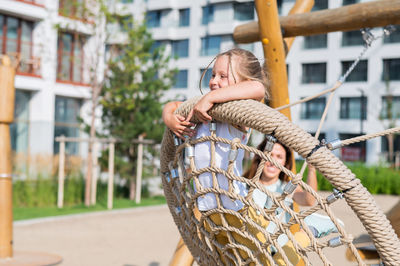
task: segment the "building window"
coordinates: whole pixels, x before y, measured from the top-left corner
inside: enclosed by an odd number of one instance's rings
[[[212,5],[209,5],[202,7],[202,24],[205,25],[210,23],[214,21],[214,6]]]
[[[367,118],[367,98],[365,97],[344,97],[340,98],[340,119],[359,119],[366,120]]]
[[[39,74],[39,69],[38,65],[39,61],[34,59],[32,55],[32,50],[33,46],[32,35],[34,23],[33,22],[10,16],[0,14],[0,54],[5,54],[9,55],[12,61],[19,62],[17,70],[16,68],[17,73],[21,73],[37,75]]]
[[[321,10],[328,9],[328,0],[316,0],[312,9],[312,11],[316,11]]]
[[[209,68],[208,67],[207,72],[206,69],[200,69],[200,79],[201,77],[202,76],[204,71],[206,71],[204,74],[204,76],[202,80],[201,81],[201,88],[208,88],[209,86],[209,82],[212,76],[212,70],[213,69]]]
[[[360,60],[356,67],[353,70],[349,75],[346,80],[348,82],[358,82],[367,81],[368,77],[368,61],[366,60]],[[343,61],[341,62],[342,68],[342,75],[344,75],[348,70],[353,63],[355,61]]]
[[[326,81],[326,63],[311,63],[309,64],[303,64],[302,67],[303,72],[302,79],[302,83],[304,84],[319,83],[325,83]]]
[[[200,55],[203,56],[211,56],[216,55],[220,52],[221,40],[221,36],[209,36],[201,38],[201,50]]]
[[[188,70],[179,70],[177,74],[176,75],[176,82],[174,86],[175,89],[178,89],[187,88],[188,80]]]
[[[234,3],[234,19],[236,20],[243,21],[250,20],[254,20],[254,3],[252,2],[247,2],[245,3]]]
[[[188,57],[189,53],[189,40],[187,39],[183,40],[179,40],[173,41],[171,42],[172,50],[172,57],[179,58],[183,58]]]
[[[71,98],[56,96],[55,103],[55,123],[54,134],[55,138],[60,136],[71,137],[79,137],[79,121],[81,102],[79,99]],[[74,142],[66,142],[66,152],[69,154],[78,154],[78,143]],[[54,141],[54,153],[59,153],[59,143]]]
[[[354,143],[347,146],[342,147],[341,150],[341,159],[344,161],[365,161],[366,155],[366,142],[364,141],[362,142]],[[341,133],[339,135],[339,139],[344,140],[360,136],[359,134]]]
[[[400,25],[395,25],[395,31],[394,31],[388,36],[384,36],[384,43],[396,43],[400,42]]]
[[[342,46],[351,46],[364,45],[364,42],[361,31],[357,30],[358,31],[353,31],[343,32],[342,37]]]
[[[383,62],[383,73],[382,77],[383,81],[390,81],[394,80],[399,81],[400,79],[400,58],[396,58],[398,59],[384,59]]]
[[[304,49],[314,49],[323,48],[327,48],[327,34],[320,34],[322,35],[305,36],[304,39]]]
[[[135,1],[131,0],[120,0],[121,3],[132,3]]]
[[[300,115],[301,119],[320,119],[322,116],[325,107],[325,103],[326,99],[324,98],[318,98],[302,103],[301,108],[301,113]]]
[[[116,18],[115,18],[118,24],[119,30],[123,32],[129,32],[127,31],[133,27],[133,17],[130,15],[126,15],[124,16],[116,16]]]
[[[180,9],[179,12],[179,26],[181,27],[185,27],[190,25],[190,9],[188,8],[184,9]]]
[[[72,18],[81,19],[85,19],[86,15],[85,17],[84,11],[85,13],[85,8],[84,3],[85,5],[85,0],[59,0],[59,13],[60,15]]]
[[[388,153],[389,149],[389,144],[387,136],[382,136],[381,139],[381,151],[384,153]],[[400,152],[400,135],[393,135],[393,152]],[[392,157],[392,160],[388,160],[390,161],[394,161]]]
[[[355,4],[359,2],[359,0],[343,0],[342,6],[343,4],[343,6],[348,5]]]
[[[57,72],[57,80],[62,81],[68,81],[72,82],[83,83],[83,48],[85,39],[82,35],[62,32],[63,33],[59,33],[58,40],[58,49]]]
[[[28,152],[29,128],[29,104],[31,93],[19,90],[15,90],[15,100],[14,119],[14,123],[10,125],[11,142],[12,150],[18,153],[21,152]]]
[[[386,96],[382,97],[382,105],[381,118],[384,119],[399,119],[400,117],[400,96]]]
[[[155,28],[160,27],[161,23],[161,10],[158,10],[154,11],[148,11],[146,14],[146,23],[147,27],[151,28]]]

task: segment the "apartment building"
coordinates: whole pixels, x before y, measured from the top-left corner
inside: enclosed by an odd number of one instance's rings
[[[1,54],[8,54],[16,65],[19,61],[15,79],[16,96],[15,109],[15,121],[11,126],[12,149],[17,153],[28,155],[51,155],[58,152],[59,146],[55,141],[55,137],[62,135],[73,137],[82,136],[78,116],[87,116],[90,100],[90,88],[88,84],[88,71],[86,65],[88,51],[93,44],[92,37],[93,33],[90,22],[86,21],[75,5],[66,0],[2,0],[0,4],[0,44]],[[66,149],[69,154],[80,154],[85,153],[85,148],[75,143],[68,143]]]
[[[186,99],[200,94],[199,85],[201,74],[217,53],[236,46],[251,50],[262,62],[264,57],[260,43],[236,45],[232,37],[233,30],[238,25],[257,19],[253,1],[199,0],[194,1],[172,0],[168,1],[152,0],[145,1],[135,0],[126,0],[120,5],[125,5],[127,10],[134,10],[133,16],[140,19],[145,11],[146,19],[157,45],[165,45],[167,50],[177,59],[173,63],[179,70],[175,87],[167,93],[170,98]],[[349,138],[364,134],[380,131],[388,127],[389,121],[388,117],[392,114],[395,119],[390,119],[400,125],[400,27],[389,36],[375,41],[341,88],[336,92],[320,137],[328,140]],[[337,32],[322,35],[296,38],[287,59],[290,101],[295,101],[317,93],[332,86],[335,82],[349,67],[363,49],[364,42],[360,30],[350,32]],[[385,137],[355,144],[334,152],[344,160],[349,161],[362,160],[372,164],[384,160],[389,147]],[[327,99],[327,95],[292,108],[292,118],[294,123],[311,133],[315,133]],[[359,2],[355,0],[316,0],[313,10],[330,9]],[[287,14],[295,1],[291,0],[277,1],[281,16]],[[207,92],[208,80],[211,74],[210,69],[206,74],[201,87]],[[400,136],[396,136],[394,142],[394,150],[400,152]],[[382,29],[373,29],[372,33],[377,36],[382,34]],[[388,112],[388,104],[392,111]]]
[[[0,46],[2,54],[8,54],[21,61],[15,81],[16,97],[15,122],[12,126],[12,143],[14,151],[31,154],[57,153],[58,147],[54,140],[55,136],[82,136],[77,117],[88,115],[90,92],[86,63],[88,54],[93,43],[90,22],[86,21],[70,1],[62,0],[2,0],[0,4]],[[232,33],[236,26],[257,19],[253,1],[203,0],[186,1],[182,0],[113,0],[115,11],[123,17],[132,16],[136,19],[146,19],[157,45],[165,45],[167,51],[175,58],[170,64],[179,69],[175,86],[165,96],[170,99],[186,99],[200,94],[199,83],[202,72],[218,53],[237,46],[253,51],[262,62],[264,57],[260,43],[241,45],[234,44]],[[343,139],[363,134],[376,132],[387,128],[391,114],[396,118],[392,120],[400,124],[400,28],[389,36],[374,42],[346,82],[336,93],[325,123],[322,129],[322,136],[328,140],[339,138]],[[359,31],[345,33],[339,32],[322,35],[296,38],[287,59],[290,101],[295,101],[321,91],[333,85],[363,49],[363,39]],[[336,151],[344,160],[363,160],[373,164],[383,159],[389,145],[385,137],[376,139]],[[292,107],[292,121],[311,133],[315,133],[328,96],[323,96],[313,101]],[[359,2],[355,0],[316,0],[314,10],[338,7]],[[280,15],[287,15],[295,0],[278,1]],[[85,146],[70,143],[67,147],[68,152],[74,154],[84,154]],[[208,70],[201,85],[203,92],[207,91],[208,80],[212,72]],[[119,43],[123,38],[116,30],[108,43]],[[396,136],[394,142],[394,150],[400,152],[400,137]],[[383,29],[372,29],[375,35],[380,35]],[[389,106],[392,112],[387,112]]]

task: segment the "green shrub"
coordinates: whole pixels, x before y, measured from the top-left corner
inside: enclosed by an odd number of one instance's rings
[[[365,186],[371,194],[385,194],[400,195],[400,171],[391,168],[380,166],[368,166],[364,164],[360,163],[348,163],[347,166],[360,180],[363,186]],[[317,174],[318,186],[318,190],[332,190],[333,188],[329,181],[318,172]],[[301,160],[300,162],[296,162],[296,167],[298,172],[300,171],[302,164]],[[304,181],[306,180],[307,174],[307,170],[304,175]]]

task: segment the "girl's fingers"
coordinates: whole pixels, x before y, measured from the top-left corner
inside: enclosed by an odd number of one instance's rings
[[[176,115],[176,116],[180,122],[181,122],[185,121],[185,117],[184,117],[180,115]]]

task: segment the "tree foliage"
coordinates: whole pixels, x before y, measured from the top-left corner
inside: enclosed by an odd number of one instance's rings
[[[109,50],[110,57],[104,84],[102,88],[100,104],[102,108],[102,125],[104,130],[108,135],[121,141],[116,146],[116,154],[122,160],[115,160],[121,162],[126,161],[126,165],[119,165],[132,176],[135,170],[136,150],[132,143],[132,139],[137,139],[140,134],[146,134],[146,138],[153,139],[160,142],[164,128],[161,118],[162,112],[162,100],[165,91],[173,86],[176,70],[169,67],[170,57],[166,55],[164,47],[155,47],[153,39],[144,22],[129,21],[124,20],[125,31],[128,38],[126,43],[111,46]]]

